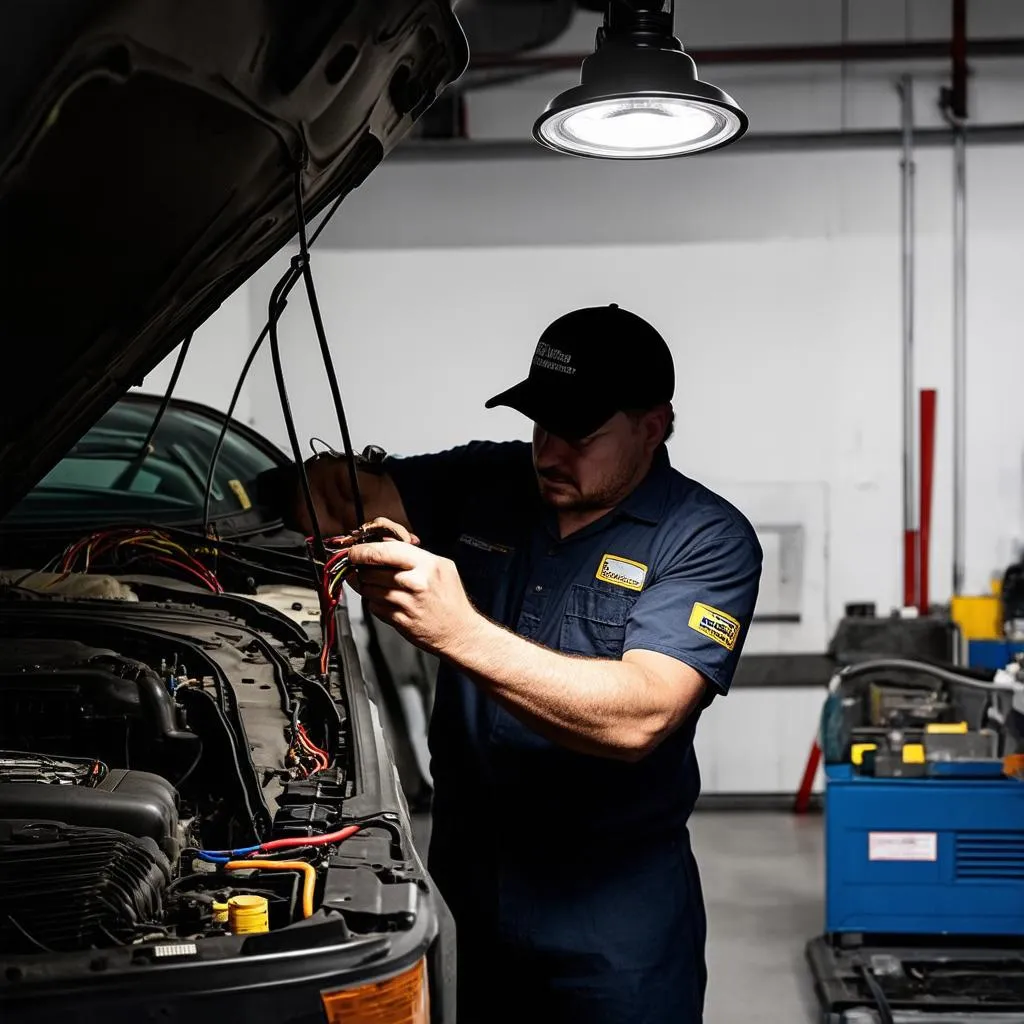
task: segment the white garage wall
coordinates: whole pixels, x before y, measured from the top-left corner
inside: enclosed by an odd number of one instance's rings
[[[397,452],[429,451],[476,437],[526,437],[527,427],[514,412],[482,410],[483,399],[524,374],[536,336],[550,319],[579,304],[617,301],[649,317],[670,339],[679,366],[679,431],[671,447],[676,466],[720,488],[759,522],[797,521],[805,525],[804,622],[799,626],[759,626],[750,637],[750,650],[820,650],[847,600],[874,600],[885,609],[900,599],[900,429],[899,156],[896,150],[746,154],[741,147],[697,159],[637,166],[557,159],[390,161],[347,201],[322,240],[313,266],[357,445],[375,442]],[[1024,262],[1024,147],[971,147],[969,170],[968,586],[978,591],[1011,558],[1024,530],[1024,406],[1019,396],[1024,350],[1018,295]],[[947,149],[918,152],[918,385],[939,388],[939,422],[932,568],[935,598],[948,595],[951,557],[951,158]],[[737,691],[710,709],[697,740],[707,792],[792,791],[798,782],[822,695],[813,689]],[[706,75],[743,101],[758,132],[896,126],[895,66],[712,69]],[[840,0],[693,2],[678,5],[681,34],[690,47],[839,41]],[[265,320],[269,288],[288,263],[286,254],[263,271],[200,332],[179,392],[223,407],[252,337]],[[282,329],[285,364],[301,435],[339,439],[310,321],[297,291]],[[470,104],[470,130],[478,139],[523,138],[538,108],[573,77],[556,74],[519,88],[476,94]],[[974,122],[1023,121],[1024,61],[973,61],[971,87]],[[265,352],[241,406],[242,417],[285,445],[276,389]],[[851,0],[850,39],[902,39],[904,6],[887,0]],[[1024,34],[1024,5],[972,0],[970,32],[977,37]],[[942,62],[915,67],[918,124],[937,125],[936,92],[949,73]],[[949,0],[910,0],[915,39],[939,39],[948,33]],[[574,52],[591,45],[593,24],[583,18],[557,49]],[[145,383],[151,390],[167,379],[167,363]]]
[[[363,243],[373,223],[383,235],[471,234],[479,244],[395,250],[323,251],[315,258],[324,316],[340,366],[356,444],[377,443],[400,453],[439,449],[473,437],[526,437],[527,425],[512,411],[484,411],[484,399],[524,374],[536,336],[551,319],[576,305],[616,301],[649,317],[671,342],[679,369],[679,430],[671,445],[675,465],[731,495],[757,520],[756,484],[775,492],[786,483],[822,489],[827,507],[826,535],[808,553],[809,564],[828,564],[820,635],[786,639],[786,626],[774,631],[771,647],[818,649],[847,600],[875,600],[885,609],[900,595],[900,319],[897,154],[881,151],[710,157],[703,161],[624,168],[556,161],[407,165],[384,169],[338,215],[337,240],[354,225]],[[970,157],[969,588],[985,588],[989,573],[1006,563],[1022,533],[1021,462],[1024,410],[1015,393],[1024,367],[1024,340],[1016,310],[1024,205],[1012,201],[1024,179],[1024,148],[975,148]],[[933,149],[919,154],[918,384],[939,388],[939,431],[933,561],[935,597],[948,594],[950,552],[951,268],[949,154]],[[281,331],[300,434],[338,438],[307,313],[295,302]],[[284,435],[273,381],[264,362],[251,395],[255,425],[283,443]],[[253,324],[262,316],[271,270],[252,284]],[[610,245],[606,236],[620,227],[633,244]],[[658,244],[634,241],[649,226]],[[600,244],[581,244],[589,232]]]

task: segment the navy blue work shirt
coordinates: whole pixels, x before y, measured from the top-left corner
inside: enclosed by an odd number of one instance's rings
[[[762,555],[754,530],[742,514],[722,498],[671,468],[665,447],[658,450],[650,473],[616,509],[579,531],[561,540],[554,511],[541,501],[529,444],[476,442],[444,453],[388,460],[387,467],[424,548],[453,559],[474,606],[490,618],[534,642],[568,654],[619,660],[630,649],[663,653],[696,669],[710,684],[704,703],[728,690],[749,627],[757,595]],[[631,840],[681,834],[699,793],[699,772],[693,748],[697,712],[646,757],[634,763],[574,752],[532,730],[450,665],[441,664],[430,731],[435,832],[452,835],[469,827],[478,841],[488,833],[497,856],[519,845],[524,821],[553,831],[545,838],[548,854],[561,835],[571,843],[628,834]]]

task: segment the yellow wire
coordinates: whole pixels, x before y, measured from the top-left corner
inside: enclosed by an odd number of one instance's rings
[[[316,870],[312,865],[301,861],[279,861],[254,859],[231,861],[224,865],[227,871],[256,869],[300,871],[304,877],[302,900],[302,910],[304,919],[313,915],[313,899],[316,880]]]

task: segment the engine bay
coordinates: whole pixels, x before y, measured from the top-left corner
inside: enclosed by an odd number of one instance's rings
[[[318,594],[307,591],[312,614],[285,615],[273,585],[259,586],[251,564],[243,582],[226,565],[208,580],[190,580],[187,562],[161,567],[152,551],[125,560],[59,563],[51,573],[5,576],[0,598],[0,958],[132,948],[169,949],[168,943],[200,943],[222,937],[280,932],[315,916],[336,918],[350,936],[409,927],[421,870],[394,813],[367,813],[357,794],[349,693],[337,654],[319,635]],[[330,606],[329,636],[336,646],[340,592]],[[90,574],[85,598],[76,594],[75,579]],[[234,594],[231,581],[250,591]]]

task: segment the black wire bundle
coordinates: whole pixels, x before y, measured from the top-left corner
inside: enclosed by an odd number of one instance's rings
[[[273,291],[279,296],[276,309],[272,304],[268,312],[268,319],[249,352],[236,383],[222,426],[221,431],[212,453],[207,476],[203,515],[204,532],[210,534],[210,511],[215,471],[237,403],[249,372],[263,344],[280,319],[287,302],[287,297],[302,273],[297,260],[293,260],[287,272],[282,277]],[[306,227],[302,210],[301,169],[296,171],[296,208],[300,229],[300,253],[305,252],[308,263],[308,250],[315,242],[331,219],[344,198],[344,194],[337,197],[307,242],[305,237]],[[348,438],[346,428],[342,438]],[[358,502],[361,508],[361,494]],[[333,365],[330,372],[333,377]],[[336,400],[340,404],[340,395]],[[342,410],[341,419],[345,418]]]

